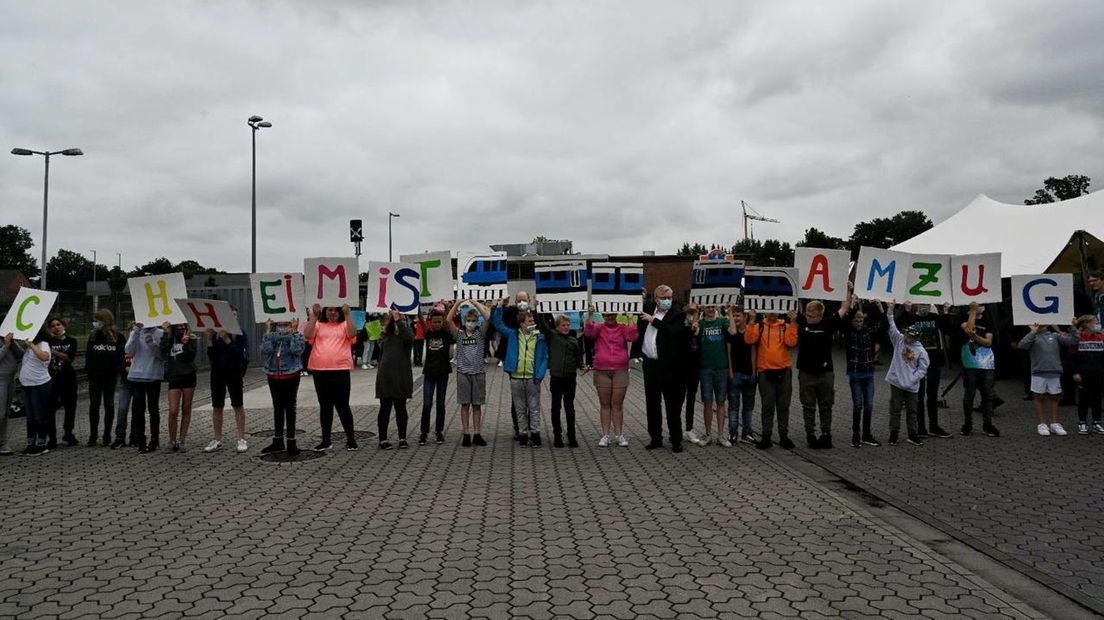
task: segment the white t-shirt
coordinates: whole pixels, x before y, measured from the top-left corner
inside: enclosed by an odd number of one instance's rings
[[[36,386],[45,384],[51,380],[49,372],[50,357],[52,357],[51,349],[47,340],[36,343],[38,347],[47,353],[48,357],[45,361],[39,359],[35,353],[30,347],[26,347],[22,360],[20,372],[20,384],[26,386]]]
[[[645,356],[652,360],[658,360],[657,336],[658,330],[654,325],[654,320],[650,322],[644,333],[644,340],[642,344],[642,351]],[[666,315],[667,311],[657,309],[653,314],[654,319],[661,319]]]

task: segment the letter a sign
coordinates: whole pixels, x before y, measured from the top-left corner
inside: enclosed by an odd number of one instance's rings
[[[848,273],[850,265],[850,252],[846,250],[838,250],[798,247],[795,251],[794,265],[799,271],[798,285],[798,297],[802,299],[811,299],[843,301],[847,298]]]

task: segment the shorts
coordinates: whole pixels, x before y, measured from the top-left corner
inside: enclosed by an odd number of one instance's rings
[[[1043,394],[1058,395],[1062,393],[1061,382],[1060,377],[1042,376],[1032,375],[1030,388],[1032,393],[1037,394]]]
[[[456,386],[456,391],[458,403],[462,405],[483,405],[486,401],[486,373],[469,374],[463,373],[457,373]]]
[[[193,389],[197,386],[197,375],[193,371],[190,375],[179,377],[170,378],[168,381],[168,390]]]
[[[628,370],[593,370],[594,378],[594,386],[598,389],[629,388],[629,375]]]
[[[702,400],[704,404],[722,403],[726,401],[728,389],[728,371],[726,367],[719,369],[701,369],[699,374]]]
[[[213,408],[224,408],[226,393],[229,392],[232,407],[243,407],[243,379],[239,370],[212,370],[210,375],[211,395],[211,404]]]

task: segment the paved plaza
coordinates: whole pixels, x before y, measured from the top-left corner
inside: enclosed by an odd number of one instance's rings
[[[139,455],[132,449],[62,448],[38,458],[10,457],[0,461],[6,496],[0,506],[0,616],[26,618],[223,616],[443,618],[462,617],[962,617],[1087,617],[1104,602],[1099,517],[1104,501],[1099,482],[1104,437],[1037,438],[1027,405],[1008,389],[998,422],[1007,437],[933,440],[921,447],[849,448],[850,402],[840,376],[835,451],[689,447],[684,454],[645,450],[642,378],[635,370],[626,407],[630,448],[598,448],[597,401],[587,376],[579,380],[580,448],[520,448],[511,441],[507,382],[498,368],[488,367],[488,447],[463,449],[451,382],[446,444],[382,452],[364,438],[359,452],[337,451],[311,461],[269,464],[258,457],[268,438],[253,435],[248,453],[201,451],[212,435],[207,408],[198,405],[187,453]],[[357,430],[376,431],[373,370],[353,372]],[[262,434],[273,427],[266,389],[255,369],[247,402],[249,432]],[[317,405],[308,379],[300,389],[300,422],[307,448],[318,438]],[[790,417],[795,439],[802,439],[800,407],[795,403]],[[415,439],[421,400],[416,390],[410,436]],[[882,503],[902,510],[900,519],[883,518]],[[83,401],[77,436],[87,438]],[[958,427],[957,405],[948,419],[947,428]],[[918,533],[924,526],[940,533],[928,540]],[[885,440],[882,407],[875,427]],[[16,419],[11,434],[22,437],[22,419]]]

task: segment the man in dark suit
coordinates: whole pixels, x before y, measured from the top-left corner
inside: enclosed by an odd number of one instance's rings
[[[655,289],[654,301],[646,301],[638,323],[640,350],[642,354],[648,432],[651,440],[646,449],[662,448],[662,408],[666,409],[666,421],[673,452],[682,452],[682,433],[681,410],[685,394],[684,365],[689,362],[691,335],[684,310],[674,305],[672,289],[666,285],[661,285]]]

